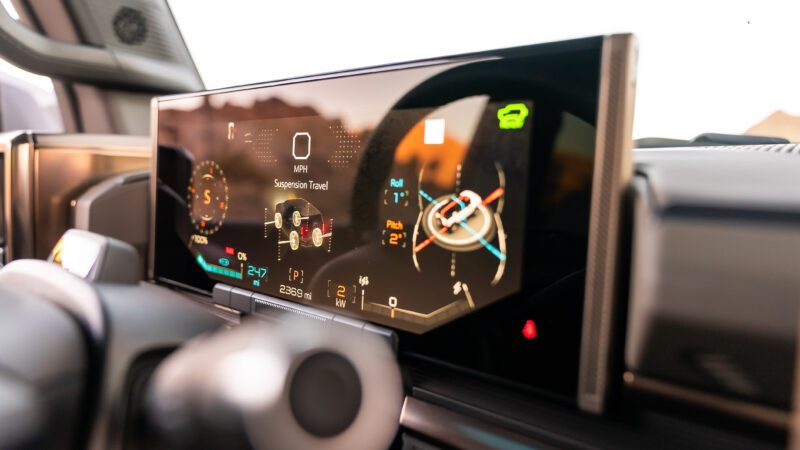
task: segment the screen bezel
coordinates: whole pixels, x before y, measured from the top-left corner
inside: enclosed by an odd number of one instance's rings
[[[614,338],[614,321],[620,289],[620,235],[625,194],[633,174],[632,151],[632,125],[635,84],[635,38],[629,33],[465,54],[322,74],[243,86],[153,98],[151,102],[151,161],[149,245],[147,263],[147,280],[152,282],[167,281],[172,285],[198,292],[198,290],[174,281],[155,279],[155,259],[158,123],[159,103],[163,101],[260,88],[435,65],[488,59],[513,56],[518,53],[543,55],[597,46],[597,40],[602,39],[599,95],[596,125],[595,160],[588,241],[584,304],[577,397],[578,406],[585,411],[600,413],[605,409],[605,398],[610,386],[611,344]]]

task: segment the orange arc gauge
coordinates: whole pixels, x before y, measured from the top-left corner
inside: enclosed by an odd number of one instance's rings
[[[194,168],[187,191],[187,207],[192,224],[198,233],[207,236],[215,233],[223,224],[226,217],[228,205],[228,185],[222,168],[215,161],[205,160],[200,163]]]

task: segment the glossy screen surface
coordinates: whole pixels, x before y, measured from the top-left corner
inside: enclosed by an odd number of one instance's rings
[[[526,274],[525,260],[573,258],[576,268],[585,263],[586,224],[592,175],[595,103],[565,102],[549,80],[569,60],[551,67],[522,50],[377,72],[163,100],[158,105],[158,137],[155,275],[160,279],[207,290],[219,282],[421,334],[524,292],[524,279],[545,274]],[[562,255],[530,254],[547,235],[570,240]],[[558,208],[567,210],[566,223],[542,223]]]

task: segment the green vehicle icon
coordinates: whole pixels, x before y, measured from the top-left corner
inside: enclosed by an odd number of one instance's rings
[[[497,113],[497,117],[499,121],[499,129],[519,129],[523,127],[527,116],[529,115],[529,111],[526,105],[522,103],[513,103],[499,109]]]

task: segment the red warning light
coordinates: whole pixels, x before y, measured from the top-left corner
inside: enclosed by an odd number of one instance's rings
[[[537,337],[537,331],[535,322],[532,320],[527,320],[524,325],[522,330],[522,334],[526,339],[531,340]]]
[[[233,247],[226,247],[225,249],[225,253],[228,255],[234,255],[235,252]]]

